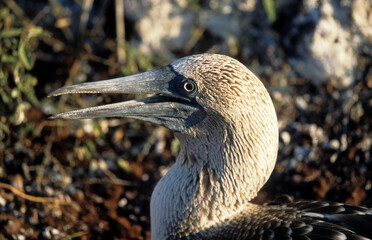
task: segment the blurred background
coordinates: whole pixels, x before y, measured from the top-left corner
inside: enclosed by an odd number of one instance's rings
[[[96,81],[145,71],[167,64],[180,57],[205,52],[225,54],[238,59],[258,76],[269,90],[277,110],[280,128],[280,146],[277,165],[270,179],[254,201],[258,203],[269,202],[284,194],[292,195],[296,200],[330,200],[372,207],[372,2],[368,0],[118,0],[103,1],[82,0],[1,0],[0,5],[0,239],[150,239],[149,205],[151,193],[156,183],[172,165],[179,151],[179,143],[168,129],[147,123],[126,119],[103,119],[75,121],[49,120],[49,115],[74,109],[131,99],[139,96],[77,94],[46,99],[48,93],[61,86],[88,81]]]

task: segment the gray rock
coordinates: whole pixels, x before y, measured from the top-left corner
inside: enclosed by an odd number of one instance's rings
[[[125,4],[126,16],[135,22],[136,31],[139,37],[139,41],[131,41],[131,44],[137,46],[145,53],[158,55],[170,60],[174,57],[175,52],[182,52],[189,55],[190,46],[196,45],[199,39],[195,34],[196,28],[209,33],[214,40],[199,50],[204,50],[226,54],[234,56],[239,55],[244,58],[250,59],[253,55],[270,61],[262,63],[274,66],[281,66],[276,60],[280,51],[280,47],[284,47],[284,54],[288,56],[290,64],[302,76],[318,85],[333,80],[333,85],[339,88],[345,88],[351,85],[356,75],[358,59],[361,51],[372,51],[372,2],[367,0],[326,0],[322,1],[308,0],[301,1],[289,0],[276,1],[276,18],[273,22],[269,19],[262,2],[254,0],[248,1],[237,0],[209,1],[200,5],[184,0],[152,0],[130,1],[126,0]]]

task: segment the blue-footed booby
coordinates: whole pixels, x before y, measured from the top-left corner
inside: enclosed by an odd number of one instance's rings
[[[75,93],[134,93],[155,94],[151,97],[78,110],[57,114],[52,118],[65,119],[76,119],[106,117],[124,117],[138,119],[162,125],[172,130],[180,141],[181,149],[175,163],[166,174],[157,184],[152,194],[150,208],[152,240],[178,239],[372,239],[372,210],[356,206],[322,201],[289,203],[281,205],[275,204],[257,205],[250,202],[270,176],[276,162],[278,147],[278,124],[275,110],[268,92],[260,80],[242,64],[233,58],[216,54],[200,54],[179,59],[166,66],[139,74],[108,80],[66,86],[52,92],[50,96]]]

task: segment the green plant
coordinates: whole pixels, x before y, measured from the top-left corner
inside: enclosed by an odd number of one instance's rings
[[[21,21],[14,16],[9,9],[4,7],[0,9],[0,97],[0,142],[2,142],[6,136],[11,134],[12,126],[16,126],[25,122],[25,112],[30,109],[32,105],[37,106],[39,102],[35,94],[34,89],[37,83],[37,79],[28,72],[33,68],[35,61],[35,56],[32,51],[38,46],[38,39],[44,32],[41,27],[31,25],[27,26],[22,26]]]
[[[273,22],[276,20],[277,16],[277,1],[275,0],[263,0],[263,5],[266,13],[270,21]]]

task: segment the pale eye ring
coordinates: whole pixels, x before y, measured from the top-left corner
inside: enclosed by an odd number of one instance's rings
[[[194,92],[196,88],[195,83],[190,81],[186,81],[183,85],[184,90],[189,93],[190,93]]]

